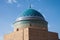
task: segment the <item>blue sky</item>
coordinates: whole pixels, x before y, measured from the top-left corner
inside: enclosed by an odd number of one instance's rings
[[[16,18],[17,18],[21,15],[19,14],[25,11],[23,10],[29,9],[29,0],[0,0],[0,40],[3,40],[3,37],[4,35],[12,32],[14,27],[13,24],[15,22]],[[32,6],[32,8],[40,12],[45,18],[48,22],[48,30],[50,31],[59,33],[59,37],[60,35],[60,0],[30,0],[30,2]]]

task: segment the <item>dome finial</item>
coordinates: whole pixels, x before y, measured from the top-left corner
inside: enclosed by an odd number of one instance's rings
[[[30,9],[31,7],[31,3],[29,7]]]
[[[31,8],[31,4],[30,0],[29,1],[29,8]]]

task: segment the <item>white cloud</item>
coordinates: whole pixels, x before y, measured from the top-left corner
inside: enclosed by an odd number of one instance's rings
[[[12,3],[17,3],[17,1],[15,0],[8,0],[7,2],[11,4]]]
[[[17,5],[15,7],[19,8],[20,7],[24,5],[20,4],[19,4],[17,0],[7,0],[8,5],[9,4],[11,4],[15,3]]]

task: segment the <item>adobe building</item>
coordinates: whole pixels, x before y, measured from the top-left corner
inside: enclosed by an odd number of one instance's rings
[[[19,19],[18,17],[17,19],[14,23],[13,26],[14,24],[14,31],[12,33],[8,34],[7,33],[4,37],[4,40],[59,40],[58,35],[58,33],[53,32],[49,32],[48,29],[48,23],[45,19],[41,13],[35,10],[30,8],[31,9],[28,9],[21,14],[20,15]]]

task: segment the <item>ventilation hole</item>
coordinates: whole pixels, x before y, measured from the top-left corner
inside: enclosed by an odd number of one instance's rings
[[[30,26],[32,26],[31,23]]]
[[[18,27],[17,30],[18,31],[19,31]]]

